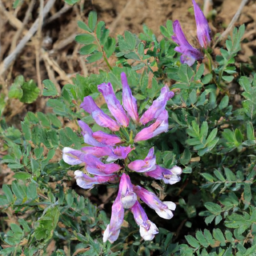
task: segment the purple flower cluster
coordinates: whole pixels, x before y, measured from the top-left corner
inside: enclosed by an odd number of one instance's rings
[[[181,62],[181,63],[185,63],[189,65],[189,66],[193,65],[196,60],[201,60],[203,57],[203,53],[197,49],[190,45],[190,44],[187,40],[181,28],[180,24],[178,20],[176,20],[173,24],[174,31],[175,35],[173,36],[172,37],[173,41],[179,45],[174,50],[182,54],[180,58]],[[197,34],[198,40],[202,48],[207,48],[209,45],[211,40],[210,35],[210,31],[209,26],[205,17],[199,6],[196,4],[195,0],[192,0],[194,8],[194,11],[197,29]]]
[[[104,242],[108,241],[113,242],[118,238],[124,217],[124,213],[125,209],[130,209],[134,216],[136,222],[140,228],[140,233],[144,240],[152,240],[158,232],[156,225],[149,220],[138,199],[139,198],[151,208],[154,209],[159,216],[166,219],[171,219],[176,206],[173,202],[161,202],[155,194],[139,186],[133,185],[127,172],[137,172],[149,177],[162,181],[167,184],[173,184],[179,181],[182,171],[180,167],[175,166],[171,169],[166,169],[156,164],[156,157],[154,153],[154,148],[150,149],[145,159],[141,159],[130,161],[129,156],[130,152],[136,149],[137,142],[147,140],[156,136],[161,133],[168,131],[168,113],[165,109],[167,102],[175,94],[166,86],[163,87],[159,96],[140,118],[137,111],[137,104],[135,99],[128,84],[126,74],[122,72],[121,79],[123,87],[122,94],[122,105],[115,95],[111,83],[105,83],[98,85],[98,89],[102,94],[107,104],[108,108],[114,119],[103,112],[96,104],[90,95],[85,97],[81,106],[85,111],[91,115],[97,124],[110,129],[111,133],[106,133],[102,131],[93,132],[87,124],[82,121],[78,121],[86,145],[91,145],[77,150],[66,147],[63,150],[63,160],[67,163],[71,165],[85,164],[86,174],[79,170],[75,171],[76,182],[81,188],[88,189],[92,188],[94,185],[108,182],[115,183],[119,182],[119,190],[112,207],[112,213],[110,222],[105,231],[103,237]],[[132,130],[128,139],[121,135],[124,128],[128,134],[129,125],[138,127],[148,125],[144,127],[134,136]]]

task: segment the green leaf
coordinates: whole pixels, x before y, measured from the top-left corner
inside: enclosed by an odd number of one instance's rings
[[[37,112],[37,114],[38,118],[42,125],[42,126],[46,127],[50,127],[50,123],[46,115],[41,112]]]
[[[237,179],[233,172],[228,168],[225,168],[224,166],[224,171],[228,181],[236,181]]]
[[[206,216],[205,221],[206,225],[210,224],[214,219],[216,216],[215,215],[211,215],[207,217]]]
[[[106,42],[104,46],[104,50],[106,53],[108,59],[114,52],[116,48],[116,40],[113,38],[111,38],[109,37]]]
[[[98,47],[98,46],[94,44],[90,44],[83,46],[79,51],[79,53],[82,55],[86,55],[90,54],[99,48]]]
[[[229,98],[226,94],[222,99],[218,107],[219,107],[220,111],[221,110],[227,107],[229,102]]]
[[[206,145],[210,143],[210,142],[214,140],[217,134],[218,130],[216,127],[215,129],[213,129],[207,138],[206,142],[205,143]]]
[[[225,182],[227,180],[225,178],[219,170],[215,170],[214,173],[215,176],[221,181]]]
[[[183,165],[185,165],[189,163],[191,158],[191,153],[189,149],[187,147],[182,154],[180,158],[180,163]]]
[[[24,1],[22,0],[15,0],[13,3],[13,8],[15,9]]]
[[[10,98],[21,99],[23,95],[23,91],[20,84],[14,84],[16,83],[12,84],[9,90],[8,97]]]
[[[24,172],[18,172],[14,174],[14,178],[22,180],[25,180],[31,178],[31,174]]]
[[[195,76],[194,79],[195,81],[200,80],[204,72],[204,64],[201,64],[198,69],[198,71],[197,71]]]
[[[67,4],[72,5],[80,1],[81,0],[65,0],[65,1]]]
[[[29,122],[28,122],[24,121],[26,122],[21,122],[22,131],[23,131],[25,139],[29,141],[30,139],[31,141],[32,137],[30,127]]]
[[[205,229],[204,232],[204,234],[207,240],[210,245],[214,245],[215,243],[214,239],[213,239],[212,235],[209,230]]]
[[[43,240],[46,242],[53,236],[53,232],[55,229],[57,225],[60,213],[59,208],[56,206],[48,208],[46,211],[45,211],[43,216],[41,216],[35,225],[35,229],[34,234],[36,239],[39,240]]]
[[[253,126],[251,122],[248,122],[246,128],[247,136],[248,140],[255,140],[254,134],[254,130]]]
[[[75,37],[76,42],[83,44],[90,44],[94,42],[95,40],[94,36],[90,34],[80,34]]]
[[[145,63],[139,63],[138,65],[132,66],[132,69],[136,71],[137,70],[139,70],[145,66]]]
[[[26,103],[31,103],[35,101],[39,95],[40,94],[40,90],[37,86],[35,82],[32,80],[31,80],[28,82],[23,83],[21,87],[23,91],[23,95],[20,101]]]
[[[215,215],[219,215],[221,212],[221,206],[217,204],[210,202],[206,202],[204,205],[211,213]]]
[[[207,173],[201,173],[200,175],[204,177],[207,181],[212,182],[216,181],[215,180],[215,179],[211,174]]]
[[[246,208],[250,205],[252,197],[251,188],[250,184],[244,184],[244,204],[248,206]]]
[[[97,61],[101,59],[103,56],[102,52],[97,52],[93,54],[87,58],[88,63],[92,63]]]
[[[168,39],[170,37],[169,33],[166,27],[162,26],[160,26],[160,30],[163,36],[167,37]]]
[[[24,197],[24,193],[20,185],[16,183],[18,182],[15,181],[13,182],[12,183],[12,190],[16,197],[20,199],[23,199]]]
[[[220,241],[221,245],[221,246],[225,246],[226,242],[225,244],[225,238],[221,230],[219,229],[213,229],[213,236],[216,240]]]
[[[248,77],[244,76],[243,76],[239,78],[239,83],[243,88],[245,91],[250,92],[251,90],[251,83]]]
[[[205,120],[202,124],[200,133],[201,141],[202,143],[203,141],[206,137],[208,133],[208,124]]]
[[[128,45],[130,50],[131,50],[135,49],[136,43],[136,36],[130,32],[129,31],[125,31],[125,40]]]
[[[190,94],[189,95],[190,103],[193,104],[196,102],[197,98],[197,94],[196,90],[192,90]]]
[[[88,25],[92,32],[93,30],[94,32],[95,26],[96,28],[97,18],[97,13],[93,11],[92,10],[89,14],[88,21]]]
[[[208,84],[212,79],[212,74],[208,74],[204,76],[202,80],[201,80],[203,84]]]
[[[5,184],[3,184],[2,189],[3,190],[6,197],[8,201],[8,203],[11,203],[13,200],[13,195],[11,189]]]
[[[186,237],[185,235],[185,238],[190,245],[195,248],[201,247],[200,246],[200,245],[196,239],[192,236],[191,235],[187,235]]]
[[[196,233],[196,237],[199,242],[203,247],[207,248],[209,244],[204,235],[202,232],[203,231],[197,231]]]
[[[91,32],[93,31],[83,22],[79,20],[77,23],[79,27],[80,28],[86,31]]]
[[[222,76],[222,79],[227,82],[231,82],[234,78],[233,76]]]
[[[58,94],[56,87],[53,82],[52,82],[48,79],[46,80],[44,80],[43,83],[44,85],[43,96],[57,96]]]
[[[173,35],[173,22],[171,20],[167,20],[166,25],[168,31],[170,36]]]

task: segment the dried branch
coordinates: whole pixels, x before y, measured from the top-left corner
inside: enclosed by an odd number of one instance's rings
[[[241,13],[244,7],[248,2],[250,0],[242,0],[242,1],[236,13],[229,24],[225,31],[219,36],[213,47],[214,48],[217,44],[219,42],[227,36],[228,34],[232,29],[234,25],[240,16]]]
[[[0,65],[0,76],[8,69],[11,64],[17,57],[26,44],[33,36],[35,34],[39,27],[39,18],[37,18],[37,19],[29,30],[28,32],[22,39],[19,43],[16,48],[10,55],[6,57],[2,63]],[[45,17],[48,13],[54,4],[56,0],[49,0],[45,6],[43,10],[43,17]],[[0,5],[2,4],[1,2]]]

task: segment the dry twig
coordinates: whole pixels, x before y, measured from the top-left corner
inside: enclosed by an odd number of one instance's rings
[[[0,76],[8,69],[11,64],[17,57],[26,44],[33,36],[35,34],[39,27],[39,18],[37,18],[37,19],[27,33],[22,39],[19,43],[16,48],[10,55],[6,57],[2,63],[0,65]],[[49,0],[45,6],[43,10],[43,17],[45,17],[48,13],[52,7],[55,2],[55,0]],[[0,7],[2,3],[0,1]]]
[[[214,48],[217,44],[219,42],[227,36],[228,34],[232,29],[234,25],[240,16],[241,13],[244,7],[248,2],[250,0],[242,0],[242,1],[236,13],[229,24],[225,31],[219,36],[213,47]]]
[[[28,22],[31,15],[31,13],[35,3],[35,0],[32,0],[30,3],[25,15],[25,17],[22,23],[22,26],[18,28],[18,29],[12,40],[10,54],[13,51],[17,44],[17,41],[21,35],[24,29]]]
[[[72,8],[74,7],[71,5],[67,5],[66,3],[60,10],[46,20],[43,25],[46,25],[50,23],[56,19],[58,19],[61,15],[65,13]]]
[[[38,86],[42,94],[42,92],[43,88],[41,83],[40,66],[40,51],[41,45],[42,33],[43,15],[44,0],[40,0],[39,17],[39,24],[37,34],[37,41],[35,46],[36,56],[36,68],[37,78]]]
[[[126,4],[122,11],[120,12],[116,18],[109,27],[110,35],[113,32],[120,20],[124,14],[133,2],[133,0],[129,0]]]

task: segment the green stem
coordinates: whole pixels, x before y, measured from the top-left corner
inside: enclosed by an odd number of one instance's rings
[[[209,69],[212,74],[213,69],[212,71],[212,63],[213,61],[211,55],[210,56],[209,52],[206,51],[205,53],[208,59]]]
[[[105,56],[105,52],[102,50],[104,60],[110,70],[112,71],[112,68],[108,61],[107,57]]]
[[[99,50],[102,52],[103,56],[103,58],[105,62],[110,70],[111,72],[112,70],[112,68],[108,61],[108,60],[104,51],[98,39],[96,34],[94,32],[93,34],[94,36],[98,45]]]

